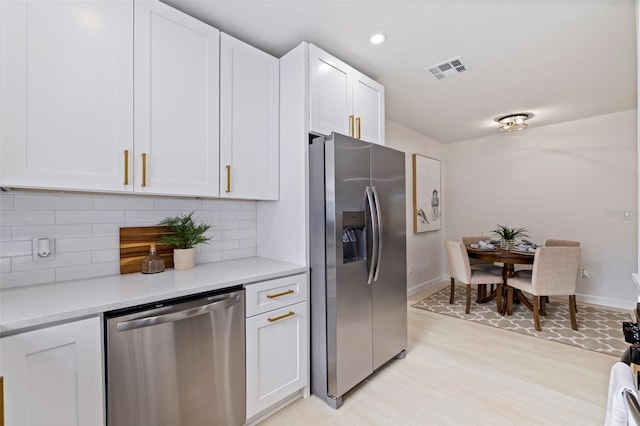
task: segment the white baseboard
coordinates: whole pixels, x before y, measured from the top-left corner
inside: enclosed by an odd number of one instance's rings
[[[576,301],[597,305],[605,307],[609,307],[628,310],[635,310],[636,306],[636,301],[632,300],[631,301],[604,297],[581,294],[576,294]]]
[[[448,275],[442,275],[422,283],[413,286],[407,289],[407,298],[408,298],[418,293],[423,290],[436,286],[444,281],[448,281],[449,279]]]

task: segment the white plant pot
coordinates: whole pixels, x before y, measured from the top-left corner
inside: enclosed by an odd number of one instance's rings
[[[179,270],[184,270],[193,268],[195,265],[195,248],[191,248],[187,249],[174,249],[173,253],[173,257],[174,269]]]

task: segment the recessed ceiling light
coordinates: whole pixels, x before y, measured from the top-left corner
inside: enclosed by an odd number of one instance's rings
[[[386,35],[381,33],[379,33],[372,35],[370,38],[370,42],[373,44],[379,44],[383,43],[386,39]]]

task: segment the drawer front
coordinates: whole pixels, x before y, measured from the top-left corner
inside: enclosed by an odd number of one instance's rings
[[[249,317],[275,309],[287,306],[307,300],[307,274],[297,275],[245,285],[246,307],[246,316]]]

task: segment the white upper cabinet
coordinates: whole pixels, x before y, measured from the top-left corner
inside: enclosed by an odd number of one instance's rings
[[[197,196],[218,196],[219,180],[219,31],[212,27],[158,1],[135,1],[135,118],[135,150],[132,163],[135,176],[135,191],[156,194],[167,194]]]
[[[127,191],[130,186],[125,185],[125,150],[131,152],[133,142],[133,1],[47,1],[17,0],[0,2],[0,144],[1,148],[0,181],[1,186],[112,191]]]
[[[223,33],[221,37],[220,68],[220,196],[230,198],[269,200],[278,200],[279,174],[279,60],[243,42]]]
[[[384,97],[384,87],[368,77],[314,45],[309,45],[309,99],[310,117],[309,130],[314,133],[327,135],[332,132],[336,132],[374,143],[384,145],[385,118]]]

